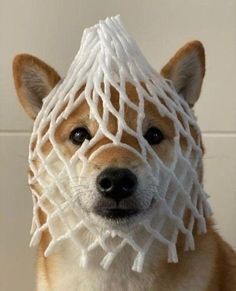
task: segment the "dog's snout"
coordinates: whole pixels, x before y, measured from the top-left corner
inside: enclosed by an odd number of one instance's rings
[[[113,199],[118,203],[122,200],[132,195],[135,191],[137,187],[137,176],[128,169],[124,168],[107,168],[98,175],[97,180],[97,188],[100,193],[104,196],[108,198],[112,198]]]

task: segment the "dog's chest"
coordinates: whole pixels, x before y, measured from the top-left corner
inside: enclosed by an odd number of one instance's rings
[[[121,256],[116,263],[107,270],[104,270],[96,261],[96,267],[92,267],[84,268],[79,267],[78,262],[75,264],[71,261],[62,261],[59,259],[56,264],[58,268],[56,273],[54,275],[55,280],[53,280],[54,283],[53,290],[62,291],[66,290],[73,291],[108,291],[112,290],[121,291],[137,291],[152,290],[152,287],[155,277],[153,273],[148,271],[140,273],[135,272],[131,270],[131,262],[128,254],[125,256]]]
[[[78,287],[73,290],[76,291],[85,290],[87,291],[96,290],[107,291],[113,290],[120,291],[125,291],[123,290],[131,291],[135,290],[138,291],[151,290],[153,280],[153,276],[150,274],[146,274],[142,276],[139,274],[133,274],[130,272],[111,272],[109,271],[101,274],[99,271],[97,274],[89,275],[79,282]]]
[[[121,291],[141,291],[152,290],[153,282],[153,276],[150,274],[133,274],[130,272],[128,273],[124,271],[122,275],[120,272],[101,271],[91,271],[87,270],[87,272],[79,272],[78,277],[67,275],[63,277],[53,286],[53,290],[62,291],[66,290],[75,291],[108,291],[112,290]],[[159,289],[154,289],[157,291]]]
[[[108,291],[112,290],[121,291],[194,291],[201,291],[206,289],[206,283],[208,280],[208,274],[204,274],[204,272],[199,272],[197,275],[195,272],[191,272],[192,274],[183,279],[179,280],[176,278],[168,276],[159,276],[158,269],[155,273],[150,271],[140,273],[134,272],[126,267],[125,264],[120,268],[110,269],[106,271],[101,268],[93,269],[81,269],[83,268],[74,269],[69,272],[65,265],[65,267],[63,272],[58,275],[54,282],[52,290],[63,291],[67,290],[70,291]],[[45,289],[41,289],[40,291],[45,291]]]
[[[66,290],[73,291],[108,291],[112,290],[121,291],[190,291],[198,291],[205,290],[205,281],[203,277],[193,276],[196,278],[189,278],[180,282],[174,282],[170,280],[169,282],[165,282],[159,279],[155,278],[153,274],[150,273],[134,274],[130,272],[123,272],[123,275],[119,272],[112,272],[108,271],[104,272],[97,271],[92,271],[87,270],[87,272],[79,272],[77,275],[79,276],[67,275],[62,277],[57,281],[57,285],[54,285],[52,290],[62,291]]]
[[[117,258],[116,263],[112,264],[108,270],[104,270],[99,264],[100,258],[93,257],[95,261],[91,261],[91,267],[85,268],[80,267],[78,261],[78,256],[75,256],[75,250],[70,248],[66,248],[60,250],[54,257],[49,273],[51,289],[39,288],[38,291],[47,291],[51,290],[64,291],[109,291],[111,290],[122,291],[199,291],[206,290],[210,278],[213,262],[210,254],[198,252],[197,254],[194,252],[188,253],[184,261],[174,266],[170,264],[160,264],[158,258],[156,249],[150,256],[144,267],[144,271],[140,273],[131,270],[131,256],[130,251],[125,252]],[[43,281],[41,275],[41,284]]]

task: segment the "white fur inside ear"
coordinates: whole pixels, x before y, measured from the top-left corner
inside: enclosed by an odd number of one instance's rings
[[[190,106],[193,106],[199,97],[201,89],[203,78],[202,70],[199,58],[196,53],[197,52],[191,52],[191,53],[187,55],[177,63],[172,76],[172,80],[176,88],[178,93],[184,97],[184,98]]]
[[[170,79],[173,83],[178,93],[186,100],[188,104],[192,107],[198,99],[200,94],[203,79],[205,71],[205,64],[204,49],[201,43],[197,41],[188,44],[179,50],[176,54],[162,70],[162,74],[165,78]]]
[[[25,54],[20,54],[15,57],[13,64],[13,73],[16,90],[19,98],[20,102],[27,113],[31,118],[35,119],[42,106],[42,101],[49,93],[52,89],[60,81],[60,77],[55,70],[39,59],[31,55]]]
[[[39,111],[42,105],[42,101],[45,96],[47,96],[50,91],[50,86],[47,80],[47,77],[45,73],[41,71],[35,66],[33,67],[25,68],[25,69],[22,75],[22,84],[26,90],[28,102],[30,103],[31,107],[36,115]]]

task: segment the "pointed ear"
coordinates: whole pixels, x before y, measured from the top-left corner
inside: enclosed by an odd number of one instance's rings
[[[25,54],[21,54],[16,56],[13,62],[13,73],[15,86],[17,94],[22,105],[27,114],[34,120],[42,106],[42,101],[44,97],[48,95],[53,88],[59,81],[60,77],[56,71],[45,63],[37,58],[33,56]]]
[[[178,93],[183,96],[183,97],[191,107],[195,104],[199,97],[204,76],[205,72],[205,55],[204,48],[201,42],[197,41],[193,41],[188,43],[177,52],[163,68],[160,73],[167,79],[170,79],[173,83]]]

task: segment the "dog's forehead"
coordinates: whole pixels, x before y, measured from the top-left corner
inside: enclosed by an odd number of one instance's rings
[[[91,108],[85,98],[67,117],[61,124],[58,129],[67,132],[75,127],[80,126],[88,126],[93,133],[97,131],[99,127],[98,123],[95,119],[91,118]],[[169,118],[165,116],[161,116],[157,106],[155,106],[146,99],[144,102],[144,110],[145,116],[143,120],[143,127],[144,131],[148,126],[157,126],[159,127],[171,136],[174,136],[174,130],[173,121]],[[124,114],[123,118],[128,126],[136,131],[137,126],[138,112],[135,110],[126,102],[124,105]],[[125,90],[126,98],[134,105],[138,108],[140,105],[140,98],[138,94],[137,89],[132,83],[126,82]],[[109,91],[110,99],[110,103],[118,113],[121,105],[121,97],[119,92],[112,86],[110,86],[110,93]],[[107,129],[112,132],[117,130],[118,118],[114,116],[110,111],[109,113],[109,120]],[[102,97],[98,95],[97,110],[102,119],[104,108],[104,101]],[[75,100],[83,94],[85,89],[85,84],[76,92]],[[66,104],[60,112],[60,115],[64,109],[66,111]],[[104,85],[102,83],[101,87],[104,89]],[[158,99],[158,96],[154,97]],[[146,89],[144,84],[145,91]]]

